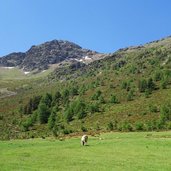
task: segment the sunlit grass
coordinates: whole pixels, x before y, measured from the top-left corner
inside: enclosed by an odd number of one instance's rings
[[[47,171],[56,170],[67,170],[72,171],[83,170],[95,170],[99,171],[104,170],[108,171],[112,170],[123,171],[135,171],[144,170],[148,171],[152,170],[157,171],[161,170],[166,171],[171,171],[171,132],[153,132],[151,133],[113,133],[101,134],[99,140],[99,137],[89,137],[88,146],[81,147],[80,142],[80,137],[78,138],[65,139],[64,141],[61,141],[53,139],[41,139],[19,140],[6,141],[0,142],[0,154],[1,152],[0,166],[1,170],[5,171],[24,170],[22,171],[30,170],[28,171],[35,170]]]

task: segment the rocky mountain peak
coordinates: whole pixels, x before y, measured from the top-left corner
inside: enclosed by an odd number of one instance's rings
[[[39,71],[44,70],[48,68],[50,64],[56,64],[66,60],[72,60],[74,59],[81,62],[83,61],[82,58],[90,58],[93,56],[98,54],[97,52],[86,49],[84,49],[78,45],[74,43],[68,41],[60,40],[52,40],[39,45],[35,45],[30,48],[29,50],[24,53],[18,52],[20,53],[13,53],[8,55],[1,58],[0,59],[0,66],[7,66],[18,67],[24,70],[24,71],[41,70]]]

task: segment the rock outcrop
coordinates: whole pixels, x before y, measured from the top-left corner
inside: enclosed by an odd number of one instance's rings
[[[32,46],[27,52],[23,53],[19,52],[20,53],[12,53],[8,55],[1,58],[0,59],[0,66],[3,67],[19,67],[19,68],[24,70],[25,71],[31,71],[36,70],[41,71],[47,69],[48,69],[49,65],[53,64],[57,64],[62,62],[65,61],[71,61],[85,63],[86,59],[89,62],[91,59],[92,61],[96,58],[93,57],[100,54],[96,52],[86,49],[81,48],[80,46],[74,43],[68,41],[58,40],[54,40],[36,46]]]

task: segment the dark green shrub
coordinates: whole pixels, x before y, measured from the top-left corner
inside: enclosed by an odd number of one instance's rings
[[[100,130],[100,123],[97,121],[95,124],[95,130],[98,131]]]
[[[21,123],[21,127],[22,131],[28,131],[30,127],[32,127],[37,120],[38,114],[37,110],[36,112],[35,110],[32,115],[23,122]]]
[[[166,79],[162,79],[160,84],[162,89],[166,89],[168,84],[168,80]]]
[[[131,65],[129,69],[129,73],[134,74],[136,73],[137,69],[134,65]]]
[[[40,102],[39,106],[38,107],[38,112],[37,110],[38,114],[39,121],[41,124],[49,122],[48,121],[48,119],[50,115],[50,111],[48,107],[44,102]]]
[[[131,123],[127,122],[123,122],[125,123],[122,123],[121,128],[122,131],[133,131],[133,127],[132,127]]]
[[[74,115],[78,117],[78,119],[81,119],[85,117],[87,113],[86,110],[86,104],[80,99],[78,99],[76,100],[71,103],[70,104],[70,105],[66,107],[67,109],[65,112],[65,117],[67,121],[68,122],[72,121],[74,116]]]
[[[156,128],[157,130],[161,130],[161,129],[165,128],[165,123],[160,119],[158,120],[157,120],[155,124],[156,124]]]
[[[96,93],[92,96],[92,100],[98,100],[102,93],[99,89],[97,92],[94,92]]]
[[[157,113],[158,111],[158,109],[156,105],[150,104],[149,107],[150,112],[152,112]]]
[[[111,89],[115,87],[114,86],[112,83],[109,85],[109,89],[110,87]]]
[[[143,116],[147,115],[147,112],[146,111],[143,111],[139,114]]]
[[[42,97],[43,96],[34,96],[32,100],[32,111],[38,110],[37,109],[39,104]]]
[[[145,97],[148,98],[151,93],[148,88],[147,90],[146,88],[144,95],[145,93]]]
[[[29,100],[28,104],[25,105],[24,108],[22,108],[24,109],[20,108],[21,113],[23,109],[23,112],[23,114],[31,114],[32,112],[32,107],[33,101],[32,103],[32,98],[30,99]]]
[[[110,131],[114,130],[114,124],[110,121],[107,125],[107,130],[111,130]]]
[[[127,87],[127,81],[123,81],[121,84],[121,88],[124,89],[128,88]]]
[[[121,88],[123,89],[127,89],[125,90],[129,91],[131,87],[131,84],[132,80],[127,80],[129,81],[123,81],[121,84]]]
[[[92,114],[96,112],[99,112],[99,107],[98,103],[94,103],[96,104],[90,104],[88,109],[90,112]]]
[[[170,69],[168,69],[164,71],[163,78],[171,78],[171,73]]]
[[[0,120],[3,120],[3,115],[0,115]]]
[[[145,129],[148,131],[152,131],[156,129],[156,123],[153,121],[149,121],[145,123]]]
[[[70,95],[73,96],[79,95],[78,94],[78,87],[72,87],[70,90]]]
[[[84,109],[80,109],[82,110],[78,111],[77,115],[78,117],[78,119],[82,119],[86,117],[87,114],[86,113]]]
[[[52,134],[53,132],[54,137],[58,137],[59,135],[59,127],[56,125],[55,124],[52,130]]]
[[[24,132],[28,131],[30,126],[32,126],[32,124],[30,122],[26,121],[22,123],[21,126],[21,130]]]
[[[87,132],[87,128],[83,126],[81,126],[81,130],[84,132]]]
[[[115,95],[111,95],[110,99],[110,103],[115,103],[113,104],[119,103],[119,101]]]
[[[171,122],[168,122],[167,125],[167,129],[171,130]]]
[[[68,89],[64,89],[62,93],[62,101],[64,105],[68,105],[69,101],[69,90]]]
[[[129,90],[127,97],[127,101],[129,101],[133,100],[134,92],[132,89],[130,92]]]
[[[99,98],[99,103],[104,104],[105,102],[104,98],[105,97],[101,96]]]
[[[86,91],[86,87],[84,85],[80,87],[78,91],[79,95],[84,95]]]
[[[35,123],[36,123],[36,122],[38,119],[38,111],[36,109],[36,112],[35,110],[31,116],[32,122]]]
[[[61,129],[65,129],[65,126],[62,124],[60,124],[59,127]]]
[[[142,131],[144,128],[144,126],[142,122],[137,122],[135,125],[135,129],[139,131]]]
[[[163,73],[159,70],[157,70],[154,74],[154,80],[156,81],[160,81],[162,78],[163,77]]]
[[[78,119],[82,119],[82,118],[86,117],[86,105],[82,100],[78,99],[75,101],[75,106],[74,104],[75,108],[74,109],[73,108],[74,112],[78,117]]]
[[[70,130],[66,129],[64,129],[63,132],[63,134],[69,134],[70,132]]]
[[[73,132],[72,130],[64,129],[63,132],[63,134],[69,134]]]
[[[154,84],[156,83],[154,83],[152,78],[149,78],[147,81],[147,90],[148,88],[150,92],[154,90],[155,90],[156,85]]]
[[[59,103],[60,99],[61,101],[61,96],[62,96],[60,92],[58,91],[56,91],[55,96],[54,94],[53,100],[55,103]]]
[[[56,108],[55,106],[52,110],[50,115],[48,119],[48,126],[51,131],[55,125],[57,114]]]
[[[145,79],[141,79],[140,81],[139,79],[138,86],[140,92],[145,92],[145,91],[147,88],[147,81]]]
[[[62,93],[62,98],[69,96],[69,90],[67,88],[63,90]]]
[[[64,114],[67,122],[69,122],[73,120],[74,112],[72,108],[70,106],[65,112]]]
[[[40,102],[41,104],[41,102],[45,104],[47,107],[51,107],[52,99],[52,95],[48,93],[46,93],[42,98]]]
[[[170,121],[171,119],[171,105],[169,103],[165,103],[167,104],[162,105],[160,111],[160,118],[163,122]]]

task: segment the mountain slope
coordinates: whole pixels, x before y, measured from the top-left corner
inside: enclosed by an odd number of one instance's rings
[[[97,52],[81,48],[81,47],[71,42],[67,41],[57,40],[52,40],[54,41],[47,42],[40,45],[34,46],[31,47],[27,52],[23,53],[13,53],[8,55],[1,58],[0,59],[0,66],[3,67],[18,67],[23,70],[26,71],[31,71],[36,70],[40,71],[48,69],[50,65],[60,63],[64,61],[69,61],[73,60],[74,61],[78,61],[82,63],[85,62],[86,59],[91,61],[95,59],[94,56],[98,55],[98,53]]]
[[[0,90],[13,93],[12,96],[0,99],[0,109],[1,139],[14,138],[22,138],[46,136],[54,135],[55,136],[62,136],[63,134],[76,133],[83,131],[88,131],[93,134],[95,132],[111,130],[120,131],[139,131],[164,130],[171,129],[171,41],[171,37],[167,38],[140,46],[121,49],[113,54],[107,55],[102,59],[94,61],[86,65],[76,64],[71,65],[66,62],[62,62],[60,66],[53,71],[48,76],[37,79],[17,80],[6,81],[0,82]]]

